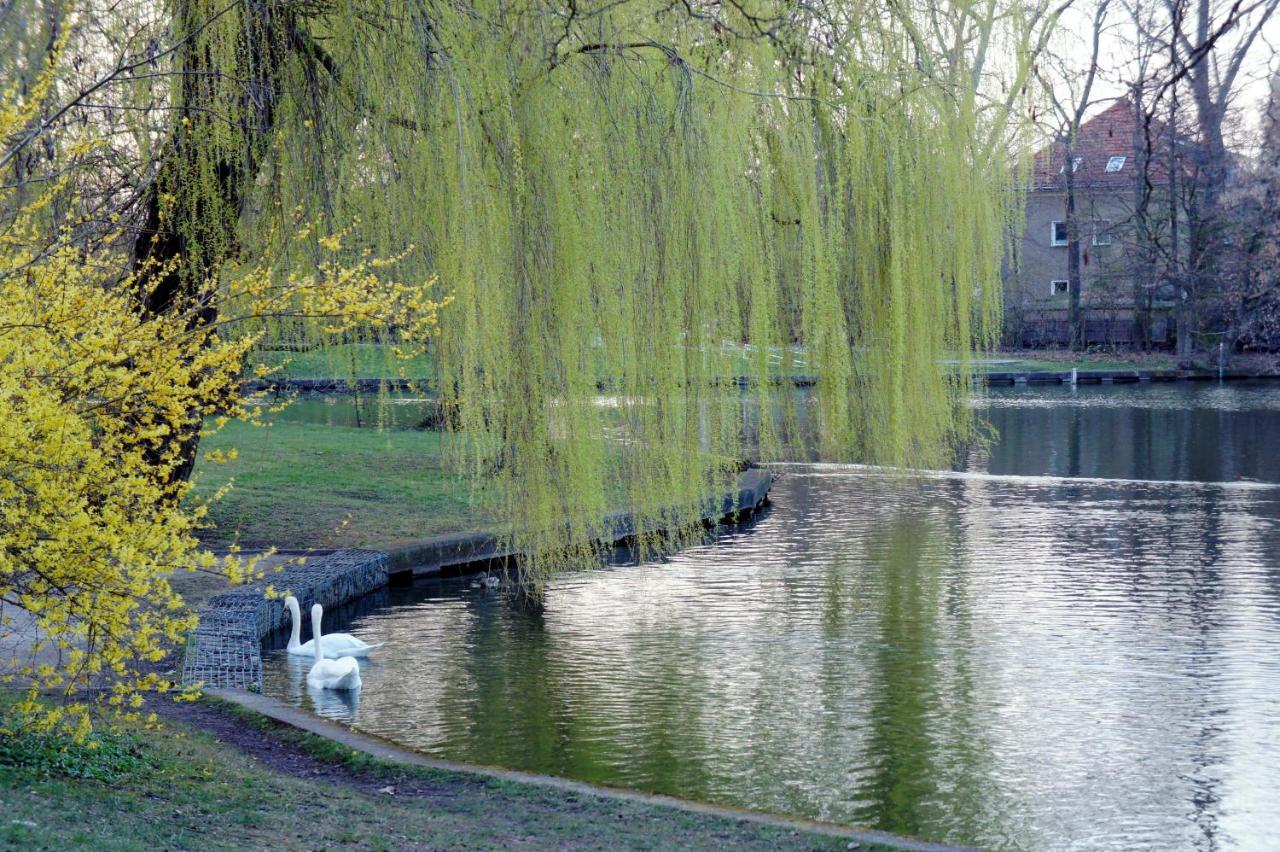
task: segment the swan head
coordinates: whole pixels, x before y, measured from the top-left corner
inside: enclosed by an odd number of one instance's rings
[[[284,604],[295,618],[299,615],[300,611],[299,603],[296,597],[289,595],[284,598]]]
[[[311,609],[311,614],[315,661],[318,666],[323,658],[321,643],[321,628],[322,608],[320,604],[316,602]]]

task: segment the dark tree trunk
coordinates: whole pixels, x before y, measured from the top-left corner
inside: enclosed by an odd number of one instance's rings
[[[1135,348],[1145,352],[1151,348],[1152,311],[1154,254],[1151,243],[1150,196],[1146,186],[1148,164],[1147,145],[1143,128],[1148,126],[1142,104],[1142,89],[1140,84],[1134,84],[1132,97],[1135,111],[1134,130],[1132,144],[1134,160],[1134,211],[1132,233],[1133,246],[1131,267],[1133,311],[1133,339]]]
[[[1073,144],[1068,144],[1064,146],[1065,152],[1064,171],[1066,191],[1065,206],[1065,219],[1068,240],[1067,251],[1069,349],[1080,350],[1085,345],[1085,322],[1082,304],[1082,287],[1080,231],[1076,207],[1075,154]]]
[[[182,78],[179,109],[163,162],[143,199],[143,222],[134,244],[135,270],[139,279],[139,308],[146,318],[175,313],[184,317],[192,330],[217,321],[216,297],[220,267],[237,251],[237,226],[243,203],[273,132],[284,64],[296,39],[296,24],[291,5],[254,0],[241,7],[241,56],[250,57],[240,78],[237,150],[214,150],[209,144],[212,122],[226,120],[211,109],[215,86],[224,86],[243,69],[219,68],[199,34],[206,22],[190,2],[180,2],[174,14],[176,33],[189,35],[179,55]],[[200,422],[195,422],[148,454],[157,465],[178,443],[178,462],[163,473],[170,484],[190,478],[198,454]]]
[[[1181,183],[1183,164],[1178,147],[1178,135],[1176,121],[1178,113],[1178,104],[1176,94],[1169,105],[1169,121],[1167,130],[1168,160],[1168,200],[1169,243],[1168,280],[1172,286],[1175,302],[1175,353],[1179,359],[1188,359],[1193,352],[1192,323],[1192,293],[1189,289],[1191,285],[1184,271],[1184,264],[1179,211],[1182,200]]]
[[[1228,176],[1228,158],[1223,130],[1223,104],[1219,99],[1218,85],[1212,77],[1213,63],[1199,61],[1188,72],[1189,86],[1194,102],[1199,137],[1194,152],[1195,180],[1194,201],[1187,213],[1187,262],[1181,306],[1185,303],[1180,321],[1180,333],[1185,325],[1186,344],[1180,334],[1178,347],[1179,355],[1190,356],[1194,348],[1194,334],[1202,329],[1201,307],[1210,299],[1219,282],[1223,257],[1221,194]],[[1207,0],[1199,0],[1196,6],[1196,44],[1207,44],[1211,29],[1211,3]]]

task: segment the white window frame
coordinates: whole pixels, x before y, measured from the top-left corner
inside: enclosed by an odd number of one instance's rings
[[[1056,297],[1069,295],[1069,279],[1054,279],[1050,281],[1050,297]],[[1058,285],[1062,285],[1061,293],[1058,290]]]
[[[1078,172],[1082,164],[1083,160],[1082,156],[1072,157],[1072,174]],[[1060,166],[1059,174],[1065,174],[1066,164]]]
[[[1109,173],[1117,173],[1121,171],[1127,161],[1127,156],[1120,155],[1110,157],[1104,170]]]
[[[1069,232],[1066,228],[1067,224],[1065,220],[1052,220],[1050,226],[1050,244],[1054,247],[1064,247],[1069,245]],[[1062,225],[1066,235],[1062,241],[1059,241],[1057,237],[1057,225]]]
[[[1100,220],[1093,221],[1093,228],[1092,245],[1097,246],[1108,246],[1112,244],[1113,240],[1112,229],[1114,223],[1110,220]]]

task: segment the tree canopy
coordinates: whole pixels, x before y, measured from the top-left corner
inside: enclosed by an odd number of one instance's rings
[[[51,503],[23,503],[30,517],[7,526],[0,597],[36,612],[31,594],[87,601],[79,612],[63,607],[46,625],[67,635],[89,629],[106,593],[168,607],[162,567],[194,557],[194,509],[181,503],[200,424],[245,410],[238,379],[254,370],[254,346],[361,340],[430,346],[458,462],[511,522],[506,532],[528,553],[521,579],[535,592],[555,570],[589,556],[609,510],[630,509],[657,544],[695,529],[708,498],[731,487],[743,458],[818,457],[904,465],[937,463],[975,428],[966,405],[970,351],[991,342],[999,327],[1001,257],[1019,218],[1011,178],[1030,63],[1057,15],[1047,4],[744,0],[417,0],[402,3],[185,0],[107,4],[22,0],[0,8],[4,215],[5,352],[33,349],[45,370],[16,355],[3,360],[4,385],[51,398],[50,418],[76,427],[79,443],[63,444],[44,419],[14,419],[4,458],[6,500],[18,499],[19,470],[43,460],[103,493],[80,497],[78,522]],[[29,540],[35,526],[64,544],[80,533],[123,575],[89,580],[64,549]],[[48,311],[65,293],[88,305],[82,327]],[[116,513],[107,509],[130,476],[152,484]],[[81,352],[106,371],[80,382],[68,362]],[[31,579],[56,566],[67,586]],[[813,385],[806,396],[789,392],[798,375]]]
[[[261,158],[236,134],[203,133],[198,163],[253,162],[269,192],[244,218],[245,240],[277,232],[272,217],[296,207],[348,224],[375,253],[409,253],[404,263],[438,277],[454,301],[441,319],[435,386],[448,402],[464,462],[500,505],[523,549],[538,555],[525,566],[535,584],[556,564],[585,555],[609,508],[630,508],[650,528],[686,530],[711,494],[729,487],[741,457],[793,455],[803,434],[821,456],[899,464],[936,462],[972,427],[961,399],[968,387],[967,352],[993,339],[999,307],[999,266],[1017,202],[1009,188],[1015,113],[1037,22],[1035,10],[987,4],[915,7],[871,4],[479,2],[410,4],[384,15],[352,2],[294,15],[284,27],[289,48],[264,49],[237,9],[216,20],[197,40],[228,74],[203,97],[216,107],[204,121],[252,124],[242,86],[270,55],[281,81],[269,121],[278,141]],[[801,405],[773,388],[797,372],[814,378],[812,397]],[[286,266],[300,259],[269,243],[262,250]],[[1006,50],[998,70],[985,57]],[[192,20],[212,19],[212,4]]]

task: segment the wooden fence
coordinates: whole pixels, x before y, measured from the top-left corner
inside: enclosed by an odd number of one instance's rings
[[[1019,324],[1017,345],[1029,348],[1056,347],[1067,345],[1070,341],[1070,327],[1065,310],[1044,310],[1024,313]],[[1119,316],[1114,311],[1091,311],[1086,314],[1084,326],[1084,343],[1122,346],[1132,344],[1137,340],[1135,322],[1131,316]],[[1171,323],[1167,316],[1156,316],[1151,319],[1149,342],[1156,345],[1164,345],[1172,342]]]

